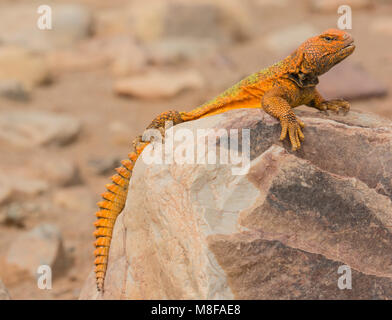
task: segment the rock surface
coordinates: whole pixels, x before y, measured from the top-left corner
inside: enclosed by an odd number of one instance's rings
[[[236,110],[220,115],[182,124],[169,130],[177,133],[184,129],[194,130],[204,128],[250,129],[250,169],[244,175],[232,175],[234,166],[226,164],[181,164],[149,165],[141,158],[137,161],[131,183],[126,207],[116,222],[103,295],[97,293],[93,271],[89,276],[80,295],[82,299],[392,299],[392,122],[370,115],[352,112],[346,116],[330,115],[301,111],[296,112],[307,125],[304,131],[306,139],[302,149],[295,153],[291,152],[288,142],[278,142],[280,127],[278,122],[260,110]],[[340,268],[351,271],[352,289],[342,289],[343,278],[349,274]],[[225,146],[222,139],[217,149],[221,157]],[[145,148],[144,155],[152,150]],[[198,158],[206,155],[200,151]],[[241,146],[247,146],[244,139]],[[175,142],[175,149],[181,142]]]

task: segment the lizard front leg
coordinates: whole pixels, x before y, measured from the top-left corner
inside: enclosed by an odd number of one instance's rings
[[[282,130],[281,131],[280,140],[284,140],[288,133],[292,147],[293,152],[301,147],[301,141],[305,140],[301,129],[305,126],[301,120],[297,118],[288,102],[287,95],[284,89],[279,87],[277,87],[272,89],[265,93],[262,99],[262,106],[265,111],[276,118],[280,121]]]
[[[314,93],[314,97],[307,105],[307,106],[315,108],[321,111],[325,111],[330,110],[338,114],[340,110],[343,110],[345,114],[346,113],[350,110],[350,103],[342,99],[325,100],[317,90],[315,89]]]

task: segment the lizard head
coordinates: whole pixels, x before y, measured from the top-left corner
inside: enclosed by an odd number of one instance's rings
[[[323,74],[350,55],[352,54],[355,48],[354,41],[351,35],[345,31],[334,29],[328,29],[319,35],[311,38],[306,41],[297,49],[295,53],[297,57],[297,70],[305,74],[311,74],[318,76]]]

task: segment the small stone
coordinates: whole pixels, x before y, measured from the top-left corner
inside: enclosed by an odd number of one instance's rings
[[[79,121],[71,117],[65,115],[61,115],[38,111],[15,111],[7,112],[5,111],[0,113],[0,139],[17,146],[26,147],[34,147],[42,145],[47,145],[51,144],[56,145],[64,145],[73,141],[78,135],[81,129],[81,125]]]
[[[2,214],[1,224],[2,223],[9,226],[23,227],[24,225],[24,221],[26,217],[26,211],[24,210],[23,209],[21,205],[17,203],[12,203],[4,210],[4,214]]]
[[[80,187],[73,187],[71,188],[67,188],[56,191],[53,196],[53,203],[58,206],[66,209],[70,211],[82,213],[93,211],[96,209],[96,205],[95,200],[89,191],[84,188]]]
[[[55,51],[50,53],[48,57],[48,63],[50,68],[53,73],[67,72],[82,71],[87,71],[99,68],[106,66],[109,62],[108,58],[104,55],[100,54],[94,54],[80,50],[66,50],[62,51]]]
[[[230,0],[218,1],[211,2],[195,3],[174,1],[176,2],[150,1],[143,3],[138,3],[130,9],[132,13],[133,29],[138,38],[145,42],[153,41],[164,38],[173,38],[189,37],[197,39],[210,39],[220,43],[228,43],[242,40],[248,38],[250,33],[251,27],[249,21],[249,13],[244,6],[235,1]]]
[[[347,0],[343,1],[339,0],[311,0],[310,5],[310,6],[313,11],[326,13],[333,12],[337,12],[339,6],[343,5],[347,5],[351,7],[351,9],[366,9],[371,8],[373,4],[371,0]]]
[[[1,205],[9,201],[11,197],[12,193],[12,191],[10,187],[3,184],[0,184],[0,205]]]
[[[288,54],[295,49],[302,43],[307,39],[316,35],[318,31],[312,25],[306,24],[300,24],[296,25],[293,25],[279,30],[267,36],[266,40],[266,44],[268,48],[278,54]]]
[[[56,226],[49,224],[41,224],[33,229],[20,235],[12,244],[6,257],[6,262],[11,265],[14,265],[21,269],[29,272],[33,277],[37,276],[37,270],[40,265],[49,265],[54,273],[61,271],[64,265],[65,256],[62,244],[62,237],[60,231]]]
[[[89,160],[88,163],[93,172],[99,175],[110,175],[108,174],[114,173],[114,169],[120,166],[120,161],[122,160],[118,157],[104,157],[106,158],[93,159]]]
[[[108,124],[108,134],[110,135],[111,139],[112,142],[117,145],[123,146],[127,146],[128,149],[131,144],[132,146],[132,144],[133,139],[129,137],[132,137],[134,133],[132,131],[130,127],[127,123],[119,121],[114,121]]]
[[[143,75],[126,78],[117,81],[114,86],[114,90],[117,94],[122,95],[132,96],[145,99],[162,98],[169,98],[174,96],[185,89],[200,89],[203,85],[203,79],[197,71],[193,70],[187,70],[189,71],[165,72],[152,71]]]
[[[149,60],[154,64],[173,64],[198,58],[202,56],[215,53],[217,48],[216,42],[206,39],[202,39],[196,40],[192,38],[169,38],[156,41],[148,44],[147,47]]]
[[[51,79],[48,66],[45,59],[42,55],[20,47],[10,46],[6,46],[4,47],[0,47],[0,80],[12,81],[17,81],[22,84],[28,90],[35,86],[49,82]]]
[[[90,36],[93,30],[94,18],[90,9],[86,6],[75,4],[49,4],[52,11],[52,29],[48,30],[43,30],[37,27],[37,23],[42,14],[38,14],[37,11],[39,5],[27,2],[23,3],[18,2],[1,9],[8,13],[2,16],[0,23],[0,38],[7,44],[16,45],[42,52],[61,47],[73,45],[78,41]]]
[[[146,68],[148,60],[145,51],[139,46],[132,42],[128,40],[119,48],[120,50],[112,53],[113,57],[113,61],[111,67],[111,71],[114,76],[127,76],[136,73],[140,72]]]
[[[13,100],[26,101],[30,98],[30,94],[21,82],[16,80],[0,80],[0,96]]]
[[[80,40],[85,38],[91,35],[93,31],[93,15],[89,8],[86,6],[75,4],[61,4],[53,7],[53,31],[47,33],[49,40],[57,46],[69,46]]]
[[[66,187],[78,184],[80,184],[82,180],[79,169],[74,162],[65,159],[59,158],[54,158],[49,161],[41,161],[38,163],[34,164],[35,169],[39,176],[44,177],[50,184],[63,187]]]
[[[0,278],[0,300],[11,300],[10,294],[9,293],[3,282],[2,282]]]
[[[254,3],[259,6],[264,7],[271,7],[284,8],[288,6],[289,4],[289,0],[255,0]]]
[[[48,190],[49,186],[45,181],[38,179],[28,178],[24,176],[11,173],[3,171],[0,171],[0,190],[4,190],[5,195],[3,199],[4,202],[11,200],[18,199],[23,199],[27,197],[34,197]]]

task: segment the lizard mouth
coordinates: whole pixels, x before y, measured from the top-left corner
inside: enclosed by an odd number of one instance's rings
[[[351,41],[347,44],[341,49],[339,54],[341,58],[340,60],[335,63],[337,63],[344,59],[345,58],[352,54],[355,49],[355,45],[354,45],[353,41]]]
[[[353,40],[348,43],[342,48],[340,50],[336,56],[336,58],[331,67],[332,67],[339,63],[347,57],[350,56],[355,49],[355,47]]]
[[[347,45],[342,49],[351,49],[351,48],[355,49],[355,45],[352,43],[351,43]]]
[[[345,46],[344,46],[342,50],[345,51],[349,51],[351,55],[351,53],[354,51],[355,47],[353,39],[352,41],[351,41]]]

